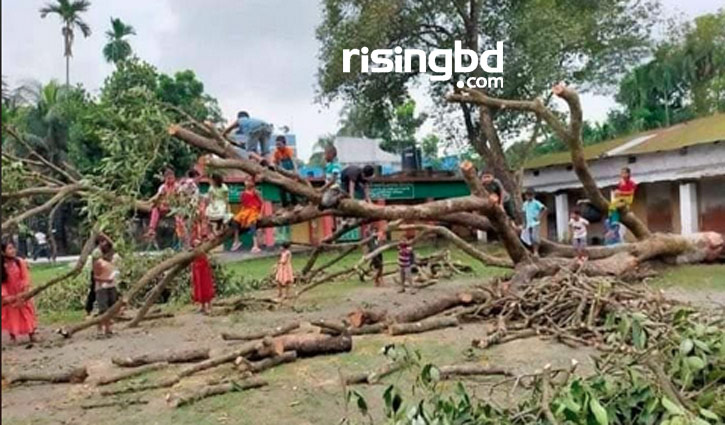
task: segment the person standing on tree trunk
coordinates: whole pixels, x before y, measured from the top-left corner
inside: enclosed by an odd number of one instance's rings
[[[524,229],[522,233],[522,240],[529,245],[530,245],[535,256],[539,256],[539,246],[541,241],[540,230],[541,219],[543,218],[547,210],[546,206],[535,198],[535,193],[533,189],[530,188],[525,191],[525,200],[523,204],[522,211],[525,217],[525,222]]]
[[[582,262],[587,259],[587,254],[586,250],[587,244],[587,228],[590,224],[588,220],[584,219],[578,209],[573,209],[569,223],[572,240],[572,244],[576,252],[578,261]]]
[[[251,159],[257,161],[263,166],[268,166],[268,161],[266,157],[269,153],[269,141],[271,137],[272,129],[272,125],[262,120],[250,117],[249,113],[245,111],[240,111],[237,115],[237,120],[224,130],[223,136],[227,136],[232,130],[236,130],[233,144],[240,148],[236,151],[245,159]]]
[[[28,335],[30,342],[36,342],[35,335],[37,323],[34,306],[32,299],[24,300],[16,298],[30,288],[30,277],[27,262],[17,257],[17,252],[15,246],[12,242],[3,242],[1,246],[2,266],[1,272],[2,300],[10,303],[2,305],[1,320],[2,331],[7,332],[14,343],[18,335]]]
[[[273,155],[273,161],[275,166],[294,173],[297,174],[297,167],[294,161],[294,153],[291,148],[287,146],[285,135],[278,135],[275,140],[276,148]],[[296,206],[298,202],[296,195],[289,192],[285,188],[280,188],[280,195],[282,206],[285,208],[289,206]]]
[[[405,292],[405,288],[406,282],[412,285],[412,266],[414,263],[414,253],[410,239],[411,239],[410,235],[406,235],[400,242],[398,246],[398,262],[400,277],[400,288],[398,292],[402,293]]]

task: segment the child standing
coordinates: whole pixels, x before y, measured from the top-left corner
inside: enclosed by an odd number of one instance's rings
[[[405,292],[405,288],[406,282],[412,285],[412,266],[414,262],[414,254],[410,239],[411,239],[410,235],[406,235],[400,242],[398,246],[398,263],[400,274],[400,282],[401,286],[398,292],[402,293]]]
[[[289,297],[289,290],[294,281],[294,275],[292,263],[292,255],[290,249],[291,243],[287,241],[282,244],[282,251],[278,260],[275,278],[276,278],[278,293],[278,298],[285,299]]]
[[[15,341],[17,335],[28,335],[30,341],[34,342],[37,321],[33,301],[29,299],[25,301],[16,299],[19,295],[30,289],[30,277],[26,261],[17,257],[17,252],[15,246],[12,242],[3,242],[1,246],[2,252],[2,302],[1,321],[2,331],[8,332],[11,340]]]
[[[256,190],[256,186],[254,178],[250,176],[245,183],[245,187],[241,197],[241,208],[233,219],[236,225],[235,230],[234,243],[232,247],[232,251],[238,250],[241,246],[239,239],[240,230],[244,230],[253,234],[253,244],[252,253],[257,253],[261,252],[255,236],[256,230],[256,224],[259,218],[261,212],[263,201],[260,193]]]
[[[547,210],[546,206],[535,198],[535,193],[533,189],[529,188],[525,194],[525,201],[522,208],[525,218],[525,224],[522,236],[522,240],[532,247],[533,252],[535,256],[539,256],[539,247],[541,239],[540,232],[540,223]]]
[[[93,275],[96,286],[96,299],[98,306],[99,314],[103,314],[113,306],[118,301],[117,280],[120,274],[114,263],[114,250],[112,244],[108,243],[100,245],[101,257],[95,260],[93,266]],[[112,334],[111,326],[112,318],[99,323],[99,332],[102,331],[104,335],[109,336]]]
[[[378,287],[382,286],[383,280],[383,270],[384,264],[382,252],[373,257],[371,260],[371,268],[374,273],[374,286]],[[383,240],[384,236],[383,232],[379,232],[374,238],[372,238],[368,249],[370,253],[374,252],[375,250],[379,248]]]
[[[231,219],[231,214],[228,200],[229,198],[229,189],[223,181],[222,175],[214,174],[211,177],[211,186],[207,194],[208,202],[206,209],[205,214],[208,219],[213,225],[213,231],[217,234],[220,230],[222,225]]]
[[[569,226],[572,237],[572,243],[577,255],[577,259],[584,262],[587,258],[586,250],[587,244],[587,228],[589,224],[589,221],[583,218],[579,210],[577,209],[572,211]]]

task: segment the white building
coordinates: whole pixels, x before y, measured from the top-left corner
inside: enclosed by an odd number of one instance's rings
[[[686,234],[709,230],[725,234],[725,114],[719,114],[669,127],[632,135],[585,147],[585,153],[591,172],[606,193],[617,185],[620,168],[629,167],[638,186],[632,208],[651,230]],[[584,195],[567,151],[535,158],[527,163],[524,175],[524,185],[536,189],[538,199],[547,205],[549,212],[544,229],[549,238],[562,240],[566,235],[570,210]],[[594,237],[602,237],[602,224],[596,224],[589,233]]]
[[[336,137],[334,143],[337,149],[338,157],[342,167],[350,165],[356,165],[361,167],[367,165],[381,166],[386,173],[401,171],[402,161],[400,155],[393,154],[385,151],[380,148],[381,139],[358,138],[352,137]]]

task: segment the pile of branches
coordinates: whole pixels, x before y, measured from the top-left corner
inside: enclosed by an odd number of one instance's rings
[[[495,323],[493,332],[474,342],[474,346],[484,348],[495,344],[536,335],[546,335],[572,347],[591,346],[603,351],[625,351],[645,347],[647,339],[656,339],[666,332],[677,307],[682,307],[681,303],[664,298],[660,292],[653,291],[641,286],[635,287],[612,277],[590,277],[576,273],[565,272],[538,280],[520,292],[498,297],[491,296],[486,302],[471,308],[461,314],[462,320],[487,320]]]

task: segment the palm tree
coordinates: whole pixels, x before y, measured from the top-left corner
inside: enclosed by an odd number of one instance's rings
[[[80,18],[80,13],[87,11],[90,6],[90,1],[86,0],[57,0],[54,4],[49,3],[44,7],[39,10],[42,19],[51,14],[55,14],[60,17],[63,25],[62,29],[62,33],[64,41],[64,55],[66,59],[66,86],[69,86],[69,62],[72,55],[72,47],[74,39],[74,30],[77,26],[81,31],[85,38],[91,35],[91,30],[88,24]]]
[[[108,39],[108,43],[104,47],[103,52],[105,59],[109,62],[116,64],[130,56],[132,52],[131,46],[125,37],[136,34],[133,27],[124,23],[118,18],[111,18],[111,30],[106,31],[106,35]]]

